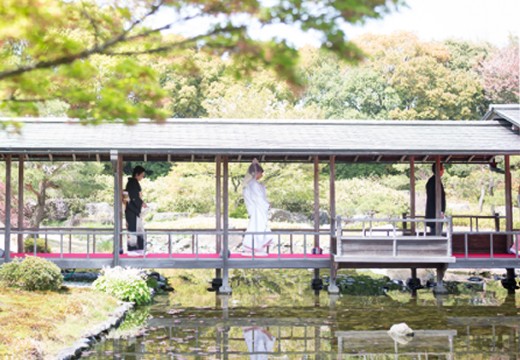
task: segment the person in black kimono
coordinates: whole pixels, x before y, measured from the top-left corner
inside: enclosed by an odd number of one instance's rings
[[[432,167],[433,176],[430,177],[426,185],[427,198],[426,203],[426,208],[425,217],[428,219],[436,219],[436,191],[435,182],[436,164],[434,163]],[[446,205],[446,201],[444,187],[441,181],[441,218],[444,218],[444,216]],[[427,222],[426,224],[430,229],[429,235],[441,235],[436,233],[436,222]],[[441,178],[444,172],[444,168],[442,164],[440,166],[440,176]],[[442,233],[442,224],[440,232]]]
[[[146,208],[147,206],[142,199],[141,187],[139,183],[145,176],[145,169],[141,166],[136,166],[133,170],[133,175],[128,180],[125,190],[128,194],[128,198],[125,210],[125,217],[127,224],[127,229],[130,233],[137,232],[137,234],[129,234],[127,244],[129,255],[144,255],[144,237],[143,235],[144,229],[142,224],[141,213],[142,208]]]

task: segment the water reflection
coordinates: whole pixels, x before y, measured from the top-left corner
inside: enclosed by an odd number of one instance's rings
[[[304,306],[297,303],[292,306],[242,306],[250,300],[240,296],[231,296],[200,295],[213,297],[214,306],[191,307],[180,303],[174,294],[170,296],[158,296],[156,304],[131,314],[123,327],[109,339],[99,344],[84,357],[90,359],[260,359],[384,359],[388,358],[411,359],[517,359],[520,355],[519,335],[520,315],[514,297],[510,296],[494,306],[485,305],[471,306],[471,302],[444,297],[439,300],[427,294],[401,302],[391,300],[387,297],[358,297],[348,296],[311,298]],[[387,331],[392,325],[405,321],[416,333],[408,342],[400,342],[388,335]]]

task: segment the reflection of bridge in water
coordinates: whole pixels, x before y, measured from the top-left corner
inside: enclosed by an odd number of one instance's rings
[[[381,309],[371,308],[329,308],[319,307],[252,309],[240,308],[216,310],[189,308],[172,315],[155,313],[147,322],[147,330],[143,336],[130,341],[122,340],[107,341],[99,345],[91,355],[97,358],[108,350],[125,357],[144,358],[163,355],[173,358],[192,358],[237,359],[250,357],[254,359],[290,359],[297,358],[326,359],[379,359],[386,358],[413,359],[455,359],[480,355],[483,359],[497,356],[501,358],[516,359],[520,354],[519,332],[520,328],[520,316],[514,302],[508,301],[504,305],[495,307],[481,306],[468,308],[463,306],[438,306],[425,307],[412,304],[386,308],[384,317]],[[392,338],[387,332],[391,324],[406,321],[414,331],[415,336],[408,341]],[[431,314],[430,318],[411,316],[420,309]],[[497,316],[489,316],[489,314],[502,314]],[[253,334],[245,334],[253,329]]]

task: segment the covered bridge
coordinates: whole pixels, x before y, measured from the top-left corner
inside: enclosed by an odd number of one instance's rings
[[[24,125],[20,134],[0,132],[0,160],[5,163],[5,199],[11,199],[15,193],[19,203],[5,202],[5,227],[0,230],[4,251],[0,264],[13,258],[26,256],[23,247],[23,238],[35,234],[35,230],[12,224],[24,224],[21,217],[24,195],[23,185],[14,190],[11,184],[14,176],[23,184],[25,162],[88,161],[111,162],[114,176],[114,227],[110,229],[47,228],[38,230],[38,234],[55,239],[59,251],[51,254],[31,253],[48,258],[63,268],[95,268],[119,265],[158,268],[214,268],[223,281],[222,292],[230,291],[227,281],[228,268],[314,268],[317,277],[321,268],[332,269],[332,283],[328,291],[337,291],[334,282],[336,271],[342,268],[373,267],[409,267],[413,271],[419,267],[437,267],[441,285],[443,271],[448,267],[503,267],[513,271],[520,266],[518,255],[506,253],[518,232],[513,230],[513,220],[510,157],[520,155],[520,138],[519,131],[520,107],[515,105],[504,110],[492,108],[483,121],[346,121],[176,119],[159,124],[143,120],[133,127],[117,123],[89,126],[68,119],[21,119]],[[319,213],[319,165],[330,164],[329,189],[331,224],[321,228],[316,215],[313,228],[306,230],[274,230],[277,241],[268,257],[244,257],[228,251],[230,239],[243,237],[243,230],[230,229],[228,207],[229,163],[249,162],[256,157],[263,163],[275,162],[314,163],[314,214]],[[119,253],[126,233],[122,224],[122,170],[124,161],[210,162],[215,164],[216,213],[214,229],[163,229],[159,231],[147,231],[146,236],[162,237],[167,250],[159,253],[148,252],[138,259]],[[504,160],[506,192],[505,200],[505,227],[491,232],[475,231],[453,234],[450,218],[442,219],[439,212],[435,221],[446,224],[443,235],[426,237],[424,217],[417,216],[415,205],[415,165],[420,163],[453,164],[493,164],[501,156]],[[353,230],[353,220],[336,215],[335,165],[339,163],[404,163],[410,166],[410,213],[407,218],[365,219]],[[191,237],[192,245],[188,253],[172,253],[172,241],[187,235]],[[96,237],[112,238],[113,248],[109,253],[96,252]],[[73,238],[81,238],[85,246],[79,253],[72,248]],[[379,232],[373,226],[378,223],[390,224],[391,231]],[[12,206],[19,206],[18,219],[11,219]],[[201,251],[201,242],[212,243],[211,250]],[[324,254],[313,254],[311,250],[317,246],[325,249]],[[18,174],[13,174],[12,163],[18,161]],[[436,177],[436,187],[440,189],[440,178]]]

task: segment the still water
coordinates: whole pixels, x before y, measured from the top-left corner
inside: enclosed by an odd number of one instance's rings
[[[128,315],[125,323],[105,340],[83,355],[84,359],[501,359],[520,359],[520,311],[518,290],[516,296],[494,291],[469,291],[463,294],[435,297],[430,290],[420,290],[416,297],[405,292],[379,296],[344,295],[333,297],[324,292],[316,295],[309,289],[293,289],[279,294],[267,292],[260,294],[252,290],[227,296],[219,296],[214,293],[196,290],[189,295],[175,293],[157,296],[153,305],[137,309]],[[391,337],[387,332],[393,324],[404,322],[415,332],[413,337]]]

